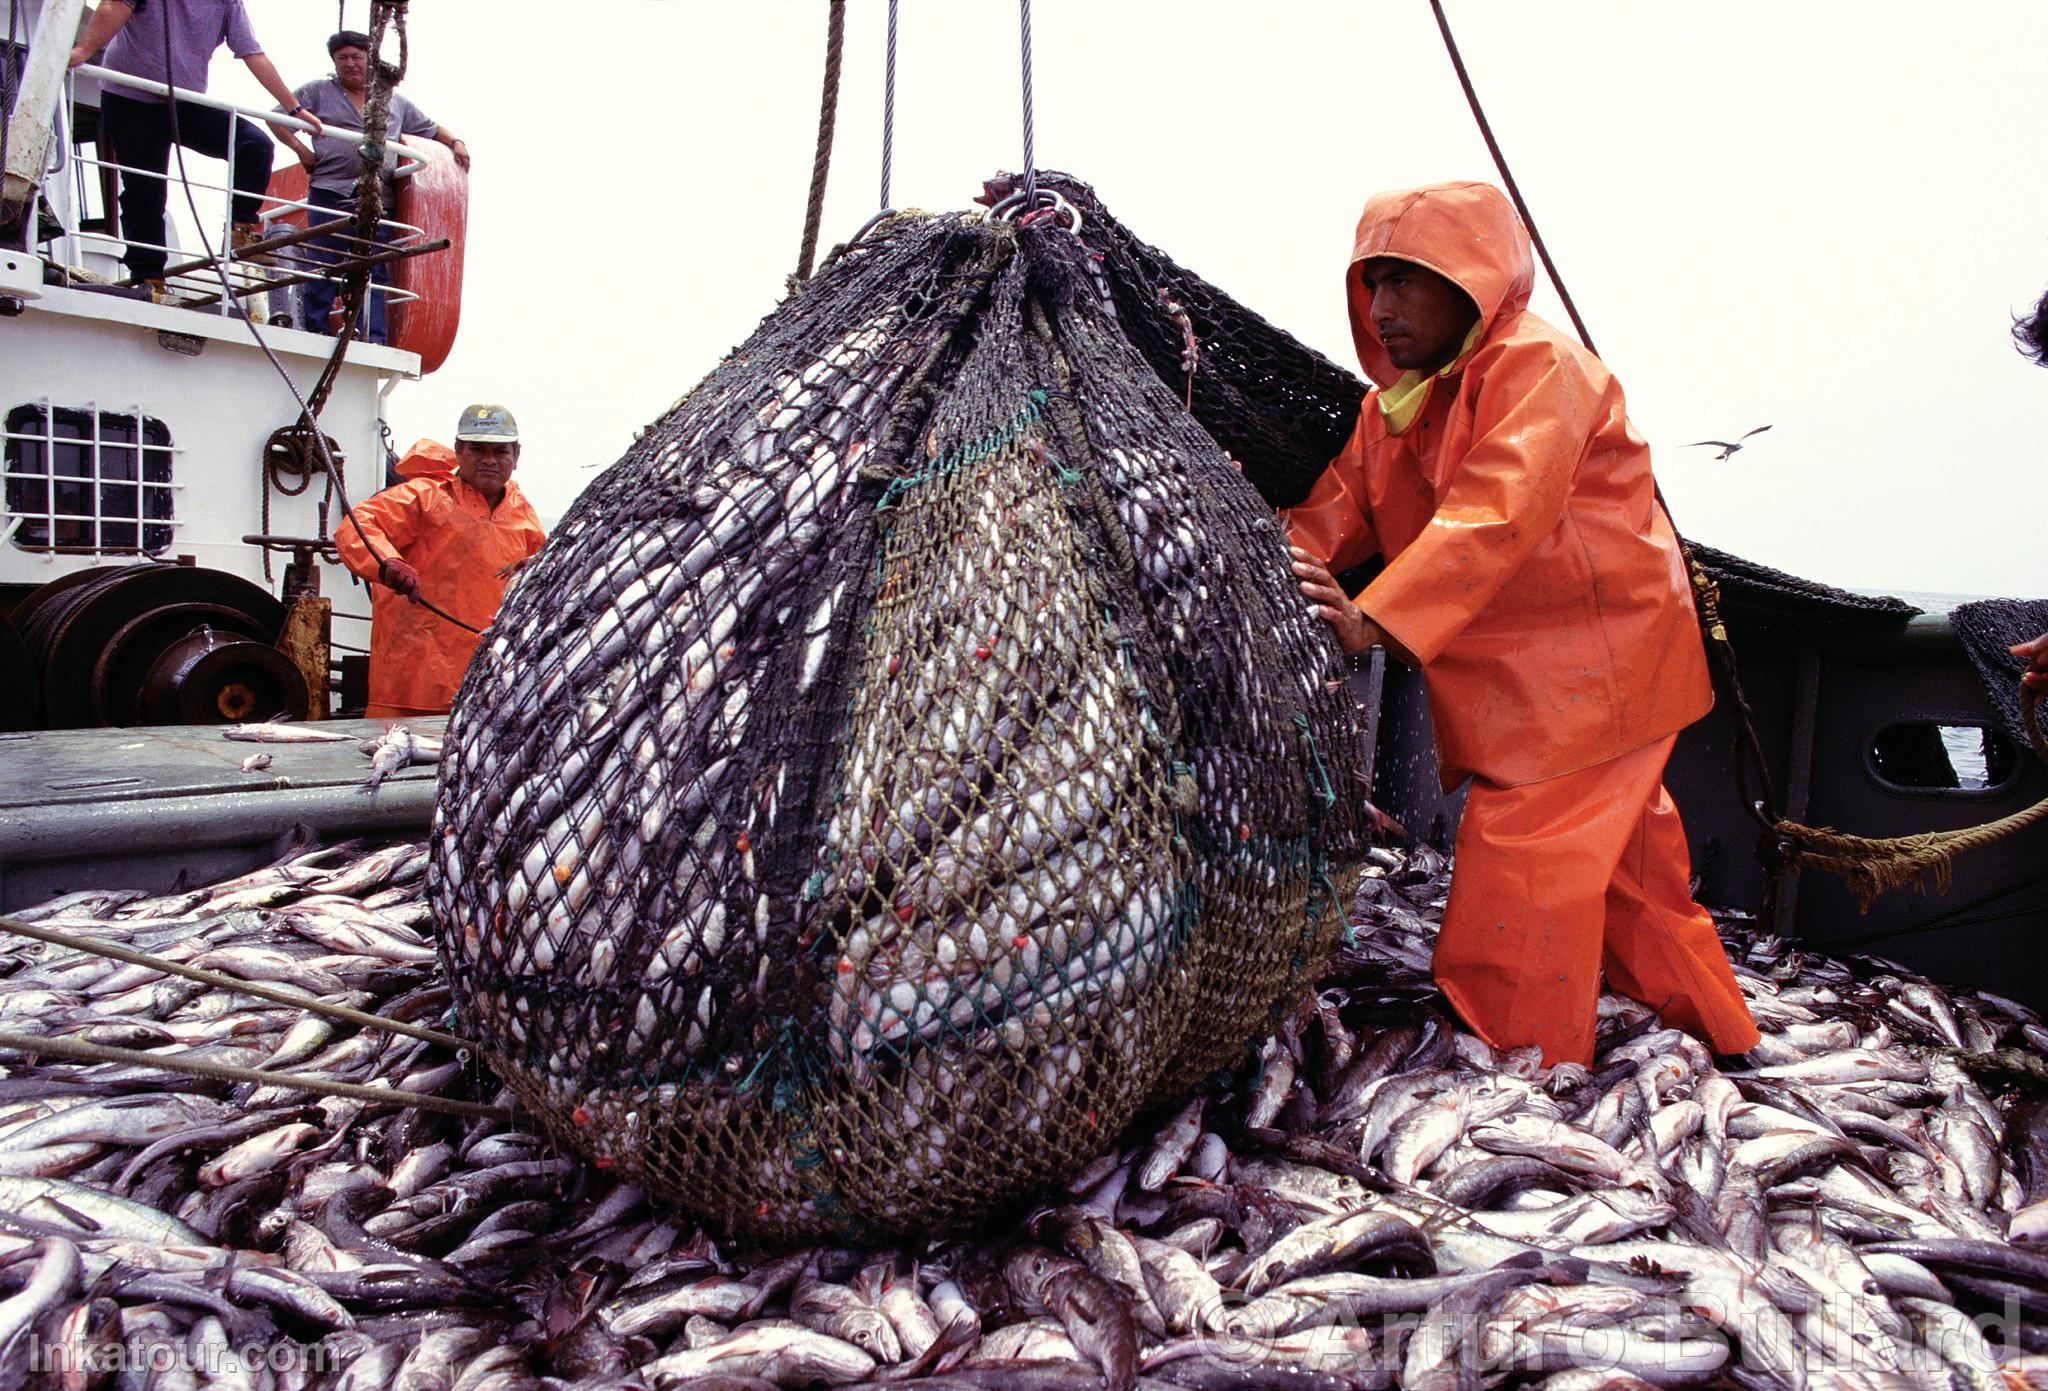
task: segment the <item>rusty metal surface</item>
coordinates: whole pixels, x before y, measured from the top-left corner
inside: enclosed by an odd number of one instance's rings
[[[300,593],[289,609],[276,645],[298,669],[305,683],[311,712],[315,718],[323,718],[330,708],[328,694],[330,679],[332,601],[317,594],[317,569],[307,566],[304,570],[313,577],[311,590]]]

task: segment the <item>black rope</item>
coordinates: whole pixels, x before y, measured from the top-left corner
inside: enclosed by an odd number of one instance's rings
[[[1441,0],[1429,1],[1460,84],[1497,169],[1553,284],[1582,343],[1597,356],[1598,351],[1549,253],[1484,113],[1449,25]]]
[[[826,60],[821,95],[819,125],[806,216],[798,266],[794,278],[797,283],[809,279],[814,262],[822,218],[834,132],[843,49],[845,0],[829,0]]]
[[[1767,832],[1757,856],[1767,872],[1766,904],[1775,902],[1784,870],[1783,857],[1774,840],[1778,817],[1775,790],[1752,710],[1741,684],[1736,657],[1718,609],[1718,589],[1685,540],[1658,485],[1652,479],[1655,499],[1678,539],[1694,592],[1696,617],[1700,623],[1714,686],[1736,715],[1735,769],[1740,800]],[[1598,350],[1556,266],[1482,107],[1440,0],[1429,1],[1456,75],[1494,164],[1582,344],[1597,356]]]
[[[886,49],[880,191],[878,207],[885,210],[891,207],[890,192],[892,167],[898,20],[898,0],[889,0]]]

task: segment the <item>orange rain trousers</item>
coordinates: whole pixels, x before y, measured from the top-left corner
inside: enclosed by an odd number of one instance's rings
[[[1456,840],[1455,871],[1432,965],[1438,984],[1471,1031],[1497,1049],[1541,1045],[1545,1064],[1591,1063],[1601,969],[1612,988],[1657,1009],[1665,1022],[1702,1038],[1719,1054],[1745,1053],[1760,1040],[1710,916],[1689,897],[1689,855],[1680,818],[1660,781],[1675,735],[1590,768],[1508,788],[1473,780]]]
[[[546,538],[536,514],[512,481],[495,509],[482,493],[452,474],[423,473],[354,505],[362,536],[345,516],[333,537],[345,565],[369,584],[372,608],[368,717],[446,714],[480,637],[409,601],[378,580],[378,557],[400,557],[420,571],[422,596],[480,630],[488,627],[497,613],[508,581],[497,572],[536,553]]]

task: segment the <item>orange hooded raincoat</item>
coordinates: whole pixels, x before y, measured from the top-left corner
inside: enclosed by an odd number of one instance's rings
[[[1673,736],[1712,704],[1704,654],[1677,539],[1654,496],[1649,448],[1628,422],[1620,384],[1597,358],[1527,310],[1534,277],[1529,238],[1505,196],[1486,183],[1453,183],[1378,195],[1366,204],[1345,276],[1352,329],[1361,363],[1378,388],[1367,396],[1351,439],[1303,504],[1287,512],[1292,540],[1336,573],[1383,554],[1386,567],[1354,601],[1422,664],[1445,789],[1472,778],[1458,836],[1456,869],[1434,963],[1439,984],[1471,1028],[1495,1046],[1542,1045],[1547,1061],[1589,1062],[1600,975],[1726,1052],[1746,1051],[1758,1038],[1709,917],[1690,901],[1684,834],[1660,780]],[[1396,369],[1379,341],[1357,265],[1378,256],[1419,264],[1458,285],[1477,305],[1480,322],[1459,357],[1433,378]]]
[[[487,628],[500,607],[507,581],[496,572],[537,553],[545,538],[541,524],[515,482],[508,481],[502,501],[494,509],[485,495],[450,472],[424,472],[355,505],[354,513],[370,546],[345,517],[333,537],[345,565],[368,583],[372,599],[371,653],[367,715],[374,717],[447,713],[479,637],[415,604],[379,581],[377,556],[402,558],[420,571],[422,596],[479,629]],[[430,466],[431,452],[416,444],[405,462]]]

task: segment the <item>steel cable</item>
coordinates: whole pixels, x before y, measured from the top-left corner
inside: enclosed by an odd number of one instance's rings
[[[890,196],[893,152],[893,134],[898,23],[898,0],[889,0],[885,68],[884,99],[879,208],[886,210],[891,207]]]
[[[1022,97],[1023,168],[1025,207],[1027,212],[1036,207],[1036,192],[1034,148],[1033,91],[1030,0],[1020,0],[1021,79]]]

